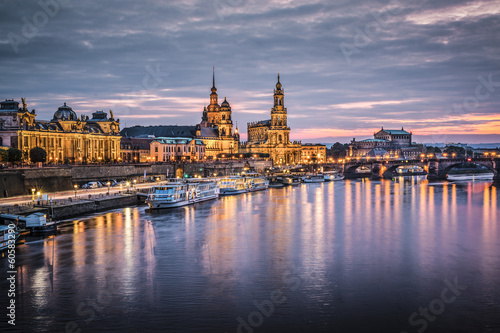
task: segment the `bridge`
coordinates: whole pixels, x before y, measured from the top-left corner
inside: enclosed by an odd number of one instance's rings
[[[446,180],[448,172],[455,167],[465,163],[471,163],[484,166],[494,174],[494,181],[500,181],[500,158],[474,158],[470,159],[460,158],[449,158],[451,159],[401,160],[352,160],[342,165],[342,171],[346,178],[357,178],[364,175],[369,175],[371,179],[375,180],[382,179],[391,179],[395,170],[401,166],[421,166],[428,174],[426,179],[433,180]],[[362,166],[367,167],[371,171],[364,174],[355,171]]]

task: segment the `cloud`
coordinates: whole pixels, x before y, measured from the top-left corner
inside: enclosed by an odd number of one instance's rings
[[[479,76],[486,77],[497,70],[500,59],[500,8],[494,1],[447,0],[443,1],[301,1],[200,0],[178,1],[148,0],[68,1],[31,37],[19,44],[17,54],[7,36],[10,32],[21,37],[26,20],[33,23],[34,15],[43,10],[37,1],[0,1],[0,69],[4,79],[0,81],[1,98],[26,98],[30,108],[36,108],[39,119],[50,119],[58,106],[67,101],[78,113],[89,114],[98,109],[112,109],[117,117],[127,121],[127,125],[178,124],[194,124],[200,121],[203,106],[208,104],[212,77],[212,67],[216,66],[216,82],[220,100],[227,96],[233,110],[233,119],[245,134],[245,123],[269,118],[277,72],[281,72],[292,137],[305,140],[331,136],[371,135],[374,128],[403,126],[417,133],[430,133],[437,130],[458,133],[492,134],[499,129],[497,116],[500,105],[500,87],[495,87],[488,98],[480,101],[474,110],[464,110],[461,115],[450,115],[453,106],[474,95]],[[354,46],[360,30],[365,34],[367,27],[376,28],[348,64],[339,46],[343,43]],[[149,71],[157,66],[163,75],[156,82]],[[493,76],[494,82],[500,82],[500,77]]]

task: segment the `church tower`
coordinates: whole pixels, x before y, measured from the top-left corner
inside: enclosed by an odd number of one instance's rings
[[[274,106],[271,110],[271,122],[269,130],[268,137],[271,143],[275,145],[282,144],[286,145],[290,143],[289,139],[289,135],[290,129],[287,125],[287,110],[284,105],[284,90],[280,81],[280,76],[278,73],[278,81],[275,88],[274,93]]]
[[[217,89],[215,86],[215,72],[213,67],[213,85],[211,89],[210,102],[210,103],[207,108],[207,116],[208,126],[214,127],[215,126],[220,122],[221,118],[220,111],[220,107],[218,103],[218,100]]]
[[[233,135],[232,130],[233,132],[233,123],[231,117],[232,112],[230,104],[228,103],[226,97],[221,105],[220,110],[220,115],[221,119],[218,125],[219,135],[221,138],[225,137],[229,137]]]

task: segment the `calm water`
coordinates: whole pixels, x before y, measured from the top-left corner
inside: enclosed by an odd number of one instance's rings
[[[65,331],[102,332],[418,332],[500,332],[500,224],[498,189],[489,182],[432,183],[416,180],[403,182],[358,180],[306,185],[222,198],[216,201],[173,210],[150,213],[143,207],[132,207],[73,221],[61,228],[62,234],[43,239],[30,238],[26,244],[18,246],[18,288],[17,330],[25,332],[61,332]],[[4,309],[7,284],[3,279],[0,284]],[[0,267],[4,272],[8,271],[5,259],[0,259]],[[408,318],[420,309],[428,312],[414,315],[411,326]]]

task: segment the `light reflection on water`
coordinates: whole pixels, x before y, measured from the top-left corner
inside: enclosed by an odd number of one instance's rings
[[[61,228],[62,234],[40,242],[33,239],[18,247],[18,324],[27,331],[63,331],[70,321],[84,331],[150,331],[237,331],[240,318],[248,324],[260,303],[272,300],[272,293],[279,290],[287,300],[274,306],[271,316],[262,316],[262,323],[249,328],[257,332],[302,331],[306,332],[415,331],[419,326],[410,326],[407,317],[439,296],[446,280],[457,279],[469,288],[427,327],[427,332],[455,331],[474,332],[500,330],[499,312],[500,253],[497,187],[488,182],[430,183],[417,179],[406,180],[373,182],[366,180],[311,184],[223,198],[219,200],[168,211],[146,212],[144,207],[125,208],[75,221]]]

